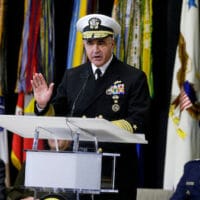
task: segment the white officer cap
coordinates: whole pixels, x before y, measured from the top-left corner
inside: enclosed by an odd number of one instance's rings
[[[114,36],[120,33],[121,29],[119,23],[112,18],[105,15],[99,14],[90,14],[83,17],[78,20],[76,25],[77,29],[77,31],[79,31],[82,33],[83,39],[91,39],[104,38],[110,35],[113,36]]]

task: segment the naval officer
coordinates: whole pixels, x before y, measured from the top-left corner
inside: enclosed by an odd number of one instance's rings
[[[121,33],[121,28],[117,21],[110,17],[100,14],[90,14],[80,18],[77,22],[77,31],[81,31],[84,47],[89,61],[75,68],[66,69],[60,84],[57,88],[56,95],[52,98],[54,83],[47,84],[42,74],[38,73],[34,74],[31,82],[33,89],[35,101],[35,114],[40,115],[71,116],[77,117],[102,118],[110,121],[117,126],[130,132],[130,134],[139,133],[146,133],[148,121],[150,104],[150,97],[146,77],[144,72],[119,60],[114,54],[115,36]],[[95,195],[95,199],[106,199],[133,200],[135,199],[137,183],[137,159],[135,146],[132,144],[116,144],[102,143],[100,146],[104,152],[120,153],[120,157],[117,159],[116,174],[116,188],[120,191],[116,194],[105,194]]]

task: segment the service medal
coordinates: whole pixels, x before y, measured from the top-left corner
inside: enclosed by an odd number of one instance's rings
[[[120,108],[119,104],[114,104],[112,105],[112,109],[115,113],[116,112],[120,110]]]

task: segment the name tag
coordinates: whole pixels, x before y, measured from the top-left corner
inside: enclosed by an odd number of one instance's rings
[[[192,186],[195,185],[195,182],[191,181],[186,181],[186,185],[188,186]]]

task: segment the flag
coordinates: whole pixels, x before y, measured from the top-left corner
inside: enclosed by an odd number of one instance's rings
[[[130,30],[133,26],[133,16],[132,18],[133,13],[133,9],[134,1],[124,0],[125,1],[119,0],[114,0],[114,2],[112,12],[112,17],[120,24],[121,28],[121,33],[116,39],[116,46],[115,53],[118,59],[123,60],[121,61],[127,62],[127,51],[129,39],[129,33],[133,31],[131,30]]]
[[[13,164],[16,169],[20,170],[24,161],[26,160],[26,153],[24,150],[32,149],[33,141],[33,139],[31,138],[23,138],[19,135],[17,134],[13,134],[12,142],[11,159],[11,160]],[[16,115],[31,115],[35,112],[32,111],[34,110],[32,101],[34,100],[32,94],[27,95],[29,94],[24,95],[24,92],[20,92],[19,94],[18,92],[18,97],[16,109]],[[43,149],[43,141],[41,140],[39,140],[38,147],[39,150]]]
[[[24,24],[22,36],[22,41],[20,47],[19,59],[18,64],[18,74],[16,86],[16,92],[18,92],[18,98],[16,108],[16,115],[24,115],[24,108],[25,94],[31,92],[30,84],[30,80],[34,71],[36,71],[37,57],[36,53],[38,52],[37,45],[39,34],[39,18],[41,14],[41,1],[39,0],[34,1],[30,0],[25,1],[24,10]],[[15,167],[20,171],[22,164],[25,159],[24,144],[24,139],[17,134],[13,133],[12,143],[11,156],[11,161]]]
[[[147,77],[148,84],[151,96],[153,96],[153,83],[152,60],[152,48],[151,44],[152,38],[152,4],[153,0],[141,0],[143,1],[137,0],[114,0],[112,12],[112,17],[118,21],[121,27],[121,34],[117,37],[116,42],[116,46],[115,53],[118,58],[123,61],[134,67],[139,68],[144,71]]]
[[[142,40],[141,47],[136,47],[139,49],[133,48],[136,49],[138,52],[140,48],[141,53],[141,68],[145,73],[146,74],[149,88],[150,94],[153,98],[153,88],[154,90],[153,84],[153,80],[152,61],[152,44],[151,46],[152,38],[152,23],[153,25],[152,18],[152,11],[153,13],[152,4],[153,0],[144,0],[143,2],[142,9],[142,25],[141,36]],[[138,38],[138,34],[136,30],[135,37],[136,38]],[[138,61],[137,62],[139,66],[140,62]],[[136,22],[139,23],[139,22],[140,21]],[[137,56],[137,55],[138,54],[134,55]],[[135,64],[136,65],[137,67],[137,64]]]
[[[82,17],[87,14],[87,0],[76,0],[74,1],[73,10],[72,14],[73,13],[71,21],[69,37],[67,61],[67,68],[75,67],[76,66],[80,65],[83,61],[84,54],[83,51],[83,45],[81,33],[77,32],[76,29],[76,23],[80,17]]]
[[[132,8],[130,11],[130,19],[127,19],[127,15],[128,16],[126,13],[126,21],[128,21],[127,25],[126,30],[129,29],[129,34],[127,37],[128,39],[126,43],[127,43],[126,53],[127,55],[127,60],[126,62],[132,66],[139,68],[141,67],[141,47],[142,43],[140,42],[142,38],[142,5],[142,1],[138,0],[134,0],[136,1],[127,2],[127,8],[129,8],[129,4]],[[132,7],[131,5],[132,3]]]
[[[23,160],[23,138],[21,137],[17,134],[13,134],[12,141],[11,158],[11,160],[14,166],[19,170],[21,169]],[[25,93],[21,92],[18,94],[18,98],[15,113],[17,115],[23,115],[24,99],[24,94]]]
[[[118,21],[121,27],[121,33],[116,39],[116,46],[115,53],[118,58],[123,61],[134,67],[139,68],[144,71],[147,76],[148,83],[151,95],[153,96],[152,65],[151,67],[152,61],[151,63],[152,57],[151,53],[152,25],[152,0],[141,0],[143,1],[137,0],[114,0],[113,8],[112,13],[112,17]],[[144,178],[144,166],[143,149],[141,145],[137,143],[136,147],[138,158],[139,168],[138,175],[139,179],[138,186],[143,186]]]
[[[180,34],[176,52],[171,95],[171,100],[169,112],[167,135],[166,150],[164,172],[164,180],[163,187],[166,189],[175,189],[180,178],[182,176],[184,164],[190,160],[200,158],[200,128],[199,126],[200,106],[198,102],[200,95],[199,73],[200,69],[200,45],[199,12],[199,0],[183,0],[182,3],[180,30]]]
[[[37,67],[38,71],[42,72],[45,76],[46,79],[48,83],[52,82],[54,79],[54,75],[55,55],[55,33],[54,20],[55,16],[54,9],[54,2],[53,0],[51,0],[46,1],[42,1],[42,9],[40,23],[40,36],[39,40],[41,51],[40,49],[41,54],[39,60],[40,63],[41,61],[41,67],[39,64]]]
[[[39,42],[40,24],[42,9],[42,1],[40,0],[32,0],[31,3],[31,7],[29,19],[29,28],[27,44],[27,57],[25,69],[25,77],[26,91],[24,92],[28,93],[32,92],[32,89],[30,81],[31,80],[34,73],[37,72],[38,67],[40,63],[39,62],[39,55],[38,57],[39,51]]]
[[[33,100],[34,102],[30,80],[32,79],[32,75],[36,72],[41,72],[44,76],[48,82],[52,82],[54,77],[55,46],[54,21],[54,5],[53,0],[46,1],[38,0],[26,0],[24,6],[24,23],[19,55],[18,68],[18,73],[16,87],[16,91],[18,94],[18,99],[16,107],[16,115],[20,114],[25,115],[33,115],[34,113]],[[26,149],[32,149],[33,139],[22,138],[14,133],[13,136],[12,141],[11,160],[14,166],[19,170],[26,158],[26,153],[23,151]],[[43,149],[43,141],[39,139],[38,149]]]
[[[22,40],[20,46],[19,56],[18,63],[18,68],[17,77],[16,90],[15,88],[16,93],[23,91],[26,91],[26,86],[25,81],[26,83],[26,76],[25,78],[26,72],[27,61],[28,53],[28,47],[29,29],[29,21],[31,9],[31,0],[26,0],[24,6],[24,23],[22,35]]]

